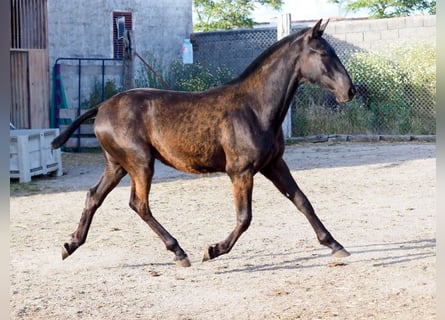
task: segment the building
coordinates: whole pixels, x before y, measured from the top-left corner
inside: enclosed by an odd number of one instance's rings
[[[123,52],[123,31],[127,29],[132,30],[135,50],[142,55],[149,53],[157,57],[167,66],[173,59],[180,57],[183,40],[192,34],[192,0],[84,0],[68,1],[46,0],[11,0],[11,66],[12,102],[10,121],[18,128],[45,128],[53,124],[51,120],[54,106],[54,90],[56,78],[53,69],[58,58],[68,58],[121,59]],[[76,87],[82,83],[84,92],[91,90],[91,81],[85,83],[79,77],[78,66],[66,67],[66,72],[60,75],[65,87],[68,107],[79,106],[82,98],[78,95],[77,99],[75,92],[82,90]]]

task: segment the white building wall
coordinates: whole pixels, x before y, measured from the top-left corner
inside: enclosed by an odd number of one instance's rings
[[[133,26],[136,49],[139,53],[150,52],[162,58],[163,63],[169,63],[172,59],[180,57],[182,43],[184,38],[188,38],[192,31],[192,0],[80,0],[72,1],[48,0],[48,25],[50,66],[54,65],[55,60],[59,57],[90,57],[113,58],[112,11],[128,11],[133,13]]]

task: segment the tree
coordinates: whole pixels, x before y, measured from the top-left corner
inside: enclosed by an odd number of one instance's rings
[[[208,31],[222,29],[247,28],[251,28],[255,23],[252,17],[252,13],[257,5],[267,5],[274,9],[281,9],[284,0],[255,0],[251,1],[247,0],[193,0],[196,22],[194,25],[194,29],[198,31]]]
[[[385,18],[401,16],[407,16],[416,13],[421,13],[436,14],[436,0],[329,0],[330,2],[339,4],[340,6],[344,5],[345,9],[355,12],[361,9],[369,9],[370,13],[373,18]]]

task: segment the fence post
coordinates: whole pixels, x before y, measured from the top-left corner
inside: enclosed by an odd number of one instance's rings
[[[291,28],[291,15],[292,14],[288,13],[287,14],[283,14],[278,18],[277,25],[277,41],[286,36],[290,34]],[[290,138],[292,135],[292,128],[291,113],[291,109],[290,107],[286,114],[285,118],[282,124],[282,128],[284,135],[285,138]]]
[[[126,90],[131,89],[135,87],[134,72],[134,60],[135,50],[134,39],[132,30],[125,30],[124,35],[124,41],[123,64],[123,73],[124,71],[123,89]]]

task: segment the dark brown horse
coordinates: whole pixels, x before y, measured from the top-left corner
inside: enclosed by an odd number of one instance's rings
[[[181,171],[193,173],[226,172],[231,180],[237,219],[236,226],[226,239],[208,247],[205,251],[203,260],[213,259],[230,251],[240,236],[250,225],[252,214],[252,192],[255,174],[259,172],[271,181],[306,217],[313,228],[320,243],[331,248],[333,256],[342,257],[350,255],[331,235],[316,215],[309,201],[296,184],[283,158],[284,142],[281,126],[297,87],[304,82],[316,83],[333,92],[339,102],[346,102],[353,98],[355,89],[347,72],[332,48],[322,36],[327,23],[321,26],[321,19],[315,26],[287,36],[266,50],[237,78],[224,85],[202,92],[189,93],[148,89],[135,89],[120,93],[80,116],[59,136],[52,142],[53,148],[59,148],[84,121],[95,116],[95,133],[105,155],[106,167],[98,183],[89,190],[83,212],[77,230],[73,233],[69,242],[64,244],[62,255],[65,259],[85,242],[95,212],[108,194],[128,172],[131,179],[131,194],[129,204],[162,240],[168,249],[174,253],[176,263],[181,266],[190,266],[189,259],[174,237],[154,218],[149,206],[149,195],[156,159]]]

